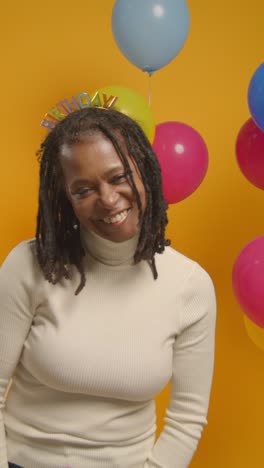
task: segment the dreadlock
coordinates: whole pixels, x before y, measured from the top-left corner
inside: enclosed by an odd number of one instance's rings
[[[158,276],[154,255],[163,252],[165,247],[171,243],[165,239],[165,229],[168,222],[167,213],[167,204],[163,196],[160,166],[147,138],[139,125],[126,115],[111,109],[89,107],[71,113],[52,130],[45,139],[37,153],[40,164],[39,206],[37,216],[36,239],[36,251],[39,264],[46,279],[54,285],[63,277],[70,279],[71,275],[69,265],[75,265],[81,276],[80,284],[75,292],[76,296],[82,289],[86,281],[82,259],[85,254],[81,241],[80,224],[66,195],[60,158],[62,146],[66,144],[70,146],[83,141],[89,136],[96,134],[101,134],[111,141],[124,166],[136,198],[141,226],[139,239],[134,258],[135,264],[144,259],[149,261],[155,280]],[[142,205],[127,158],[127,154],[133,159],[140,173],[146,194],[146,209],[142,214]],[[124,151],[122,143],[125,143],[126,151]]]

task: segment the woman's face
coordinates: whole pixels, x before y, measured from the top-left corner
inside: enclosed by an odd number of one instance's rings
[[[68,146],[64,145],[61,154],[61,162],[66,188],[66,192],[77,218],[83,227],[93,231],[98,235],[114,242],[123,242],[133,237],[139,231],[139,211],[137,206],[135,194],[125,172],[124,166],[110,140],[98,134],[87,138],[84,142]],[[127,156],[129,164],[133,174],[134,181],[141,199],[143,214],[146,206],[146,199],[145,190],[137,167],[132,159]]]

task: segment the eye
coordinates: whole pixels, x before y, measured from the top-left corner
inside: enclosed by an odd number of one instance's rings
[[[128,174],[124,173],[119,175],[114,177],[113,179],[113,183],[122,183],[126,181],[127,181],[127,175]]]
[[[73,193],[73,196],[79,199],[85,197],[85,196],[90,194],[91,192],[92,194],[93,189],[91,188],[86,187],[79,189]]]

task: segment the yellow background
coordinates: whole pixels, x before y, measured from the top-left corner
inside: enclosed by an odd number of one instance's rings
[[[216,2],[209,0],[188,0],[192,26],[185,47],[173,62],[152,76],[153,109],[156,123],[172,120],[182,121],[194,127],[204,138],[208,146],[210,158],[208,173],[200,188],[186,200],[170,208],[168,233],[175,248],[199,262],[211,275],[215,283],[218,300],[218,312],[215,371],[208,423],[192,463],[192,468],[262,468],[264,464],[263,443],[264,397],[263,354],[249,339],[245,330],[242,313],[234,298],[231,283],[232,266],[236,257],[245,244],[264,232],[264,193],[248,182],[238,169],[234,149],[238,131],[249,117],[246,94],[249,82],[255,70],[263,62],[264,26],[264,0],[223,0]],[[17,242],[34,236],[37,204],[38,176],[38,165],[34,154],[46,132],[39,124],[46,112],[60,100],[83,91],[87,92],[108,85],[128,86],[148,98],[148,77],[126,60],[115,44],[111,30],[111,14],[114,0],[65,0],[47,1],[15,0],[1,5],[1,74],[1,147],[0,196],[1,229],[0,262]],[[159,432],[162,427],[162,418],[168,399],[168,386],[157,398]]]

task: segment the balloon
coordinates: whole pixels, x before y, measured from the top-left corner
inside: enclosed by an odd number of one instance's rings
[[[114,38],[119,48],[129,61],[145,72],[152,73],[168,64],[178,53],[183,47],[189,31],[190,20],[188,7],[185,0],[144,0],[116,0],[112,14],[112,30]]]
[[[244,322],[245,328],[250,338],[257,347],[263,351],[264,351],[264,330],[258,326],[253,322],[245,315],[244,316]]]
[[[112,108],[128,116],[139,124],[143,130],[145,134],[151,143],[153,142],[155,131],[155,125],[153,113],[150,107],[143,97],[131,89],[129,88],[118,86],[107,86],[97,90],[100,100],[99,104],[103,105],[105,99],[109,99],[112,95],[117,97],[117,99],[111,107]]]
[[[235,296],[242,309],[249,318],[260,327],[264,327],[264,236],[260,236],[248,243],[242,250],[238,256],[233,266],[232,277],[233,288]]]
[[[204,178],[208,167],[208,153],[206,145],[199,133],[191,127],[186,124],[178,122],[165,122],[157,125],[153,148],[158,158],[161,167],[163,184],[163,189],[164,195],[168,204],[179,202],[187,197],[196,190]]]
[[[248,90],[248,103],[251,114],[257,126],[264,132],[264,63],[262,63],[255,72],[250,82]]]
[[[252,119],[248,119],[242,127],[238,135],[236,143],[236,151],[237,161],[240,168],[245,177],[253,184],[260,189],[264,189],[264,134],[256,125]]]

